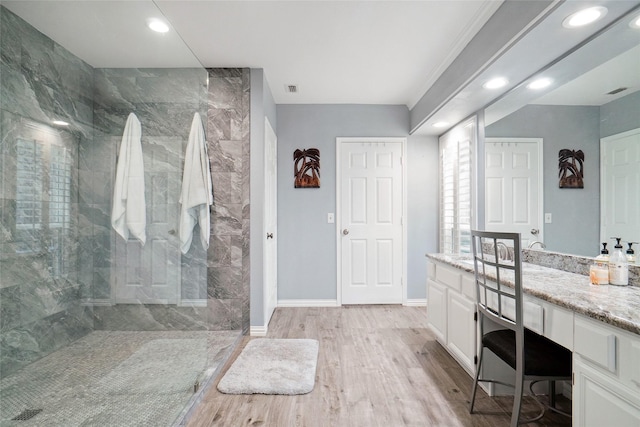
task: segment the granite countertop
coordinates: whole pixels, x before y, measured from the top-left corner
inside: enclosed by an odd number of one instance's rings
[[[640,335],[640,287],[634,286],[592,285],[588,276],[545,267],[534,264],[523,263],[523,291],[527,294],[628,331]],[[429,259],[447,264],[470,273],[474,272],[473,262],[470,255],[426,254]],[[513,286],[513,280],[504,282]]]

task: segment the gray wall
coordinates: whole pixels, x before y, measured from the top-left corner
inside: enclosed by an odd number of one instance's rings
[[[563,106],[529,105],[485,128],[485,138],[498,137],[522,137],[543,138],[544,213],[552,213],[553,220],[552,224],[544,224],[544,240],[549,250],[588,256],[593,256],[598,253],[599,241],[599,190],[600,186],[599,167],[600,163],[599,146],[600,131],[599,120],[599,107],[583,106]],[[560,149],[583,150],[585,156],[584,169],[584,189],[559,189],[558,184],[558,154]]]
[[[336,191],[335,146],[337,137],[408,137],[409,111],[405,106],[385,105],[277,105],[278,133],[278,300],[336,300],[336,224],[327,224],[327,213],[336,213]],[[424,253],[437,250],[437,185],[438,175],[437,144],[435,139],[412,137],[408,139],[408,250],[408,299],[426,298]],[[292,152],[299,148],[319,148],[321,161],[321,189],[294,189]]]
[[[438,137],[429,137],[411,136],[408,140],[407,178],[408,184],[408,236],[407,259],[408,269],[408,299],[426,299],[426,253],[438,252],[439,191],[438,160]]]
[[[640,127],[640,90],[604,105],[600,109],[600,137],[602,138],[638,128]]]

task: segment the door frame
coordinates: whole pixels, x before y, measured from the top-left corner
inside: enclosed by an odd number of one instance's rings
[[[543,138],[528,138],[518,137],[514,138],[502,137],[487,137],[485,140],[485,145],[484,154],[486,157],[486,145],[489,143],[506,143],[510,142],[521,143],[536,143],[538,159],[538,203],[539,233],[536,239],[544,243],[544,230],[545,226],[544,209],[544,167],[543,148],[544,142]],[[484,215],[485,219],[485,228],[487,223],[486,212],[488,205],[486,198],[486,177],[485,175],[483,186],[485,193],[483,196],[485,209]],[[484,159],[482,164],[486,166],[486,159]]]
[[[335,229],[337,261],[336,280],[336,306],[342,306],[342,247],[340,235],[342,229],[341,218],[341,166],[342,143],[366,143],[370,142],[383,143],[401,143],[402,189],[401,223],[402,229],[402,240],[401,249],[402,255],[401,266],[402,305],[407,305],[407,198],[407,137],[336,137],[336,200]]]

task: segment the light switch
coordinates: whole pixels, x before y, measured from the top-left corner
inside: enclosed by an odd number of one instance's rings
[[[552,223],[552,214],[550,213],[545,213],[544,219],[545,223]]]
[[[334,213],[328,213],[327,220],[327,222],[331,224],[335,222]]]

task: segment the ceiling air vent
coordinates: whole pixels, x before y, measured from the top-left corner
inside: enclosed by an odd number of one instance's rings
[[[624,91],[628,89],[629,88],[624,87],[623,87],[612,90],[606,94],[608,95],[614,95]]]
[[[297,93],[298,91],[298,86],[294,84],[287,84],[289,85],[285,85],[285,91],[288,93]]]

